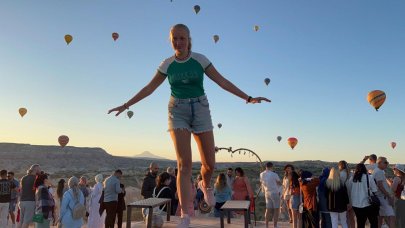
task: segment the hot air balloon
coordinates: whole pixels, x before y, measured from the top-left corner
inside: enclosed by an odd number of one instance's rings
[[[69,137],[65,135],[61,135],[60,137],[59,135],[58,141],[60,145],[62,148],[66,146],[67,145],[69,141]]]
[[[19,108],[19,113],[21,116],[22,117],[27,113],[27,109],[25,108]]]
[[[296,138],[292,137],[288,138],[288,144],[293,150],[296,145],[297,145],[298,141]]]
[[[219,40],[219,36],[218,35],[214,35],[213,38],[215,43],[217,43]]]
[[[115,32],[113,34],[112,32],[112,37],[115,42],[119,37],[119,34]]]
[[[66,36],[64,37],[67,44],[68,46],[69,44],[73,39],[73,37],[71,35],[67,34],[68,35],[64,35]]]
[[[257,25],[256,26],[255,24],[254,29],[256,32],[259,30],[259,26]]]
[[[391,145],[392,149],[395,149],[396,145],[396,142],[391,142]]]
[[[218,125],[218,128],[221,128],[222,126],[222,124],[220,122]]]
[[[369,92],[367,98],[368,102],[378,111],[379,109],[383,104],[385,102],[386,96],[385,92],[384,92],[380,90],[376,90]]]
[[[128,117],[131,118],[132,118],[133,114],[134,115],[133,111],[128,111],[127,114]]]
[[[267,85],[270,83],[270,79],[269,78],[265,78],[264,83],[265,81],[266,86]]]
[[[281,141],[282,137],[280,136],[278,136],[277,139],[279,142]]]
[[[195,5],[194,8],[195,13],[198,14],[200,10],[200,6],[199,5]]]

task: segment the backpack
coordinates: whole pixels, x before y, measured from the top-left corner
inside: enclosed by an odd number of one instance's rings
[[[169,189],[169,187],[164,187],[159,191],[157,195],[156,194],[156,186],[153,191],[152,198],[159,198],[160,194],[164,191],[162,190]],[[155,207],[153,210],[153,214],[159,215],[162,214],[163,211],[166,206],[167,205],[164,205],[161,210],[159,207]],[[149,213],[149,209],[148,208],[144,208],[143,211],[143,215],[145,219],[147,217]]]
[[[76,220],[83,218],[86,214],[86,208],[83,204],[79,202],[79,199],[77,199],[75,200],[75,204],[73,208],[73,209],[69,207],[71,210],[73,219]],[[71,193],[72,198],[74,198],[72,194]]]

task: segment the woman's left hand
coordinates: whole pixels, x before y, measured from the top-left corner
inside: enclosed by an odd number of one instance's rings
[[[248,103],[253,103],[251,104],[260,103],[263,101],[270,102],[272,101],[264,97],[254,97],[256,98],[251,98],[249,102],[245,102]]]

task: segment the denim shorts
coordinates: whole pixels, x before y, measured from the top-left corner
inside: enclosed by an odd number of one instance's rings
[[[186,129],[191,132],[196,134],[214,130],[213,129],[213,126],[207,97],[208,96],[204,95],[199,97],[186,99],[181,99],[171,96],[168,106],[168,130],[170,131],[178,129]]]
[[[290,199],[290,208],[293,210],[298,210],[299,208],[300,203],[301,205],[300,199],[300,195],[292,195]]]

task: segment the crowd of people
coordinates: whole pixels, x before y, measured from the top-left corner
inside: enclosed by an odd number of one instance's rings
[[[323,168],[322,174],[315,178],[311,172],[304,170],[295,170],[291,164],[284,166],[285,175],[282,181],[273,170],[273,165],[270,161],[266,165],[266,170],[260,174],[260,180],[265,196],[266,206],[265,219],[267,228],[272,213],[274,227],[276,228],[280,210],[283,206],[287,209],[290,222],[294,228],[301,227],[310,228],[314,227],[335,228],[340,224],[342,228],[364,228],[368,219],[371,228],[380,228],[384,224],[391,228],[398,228],[405,227],[405,193],[404,189],[405,179],[405,172],[404,165],[393,165],[394,177],[388,178],[385,172],[389,164],[387,158],[371,155],[366,157],[351,170],[346,161],[342,160],[334,167]],[[364,163],[369,159],[369,164]]]
[[[394,177],[388,178],[385,171],[390,166],[387,158],[372,154],[350,169],[347,162],[343,160],[338,162],[335,167],[325,167],[318,178],[306,170],[296,170],[293,165],[287,164],[284,168],[284,177],[280,178],[274,170],[274,165],[270,161],[266,165],[266,170],[260,174],[260,181],[266,202],[265,221],[267,228],[272,217],[274,227],[278,226],[279,214],[285,211],[293,228],[308,227],[337,228],[339,224],[344,228],[365,227],[367,220],[371,228],[380,228],[384,224],[391,228],[405,227],[405,219],[402,215],[405,211],[405,167],[399,164],[392,166]],[[87,178],[83,176],[79,178],[73,176],[66,181],[60,178],[54,194],[50,176],[37,165],[32,165],[19,181],[11,171],[0,170],[0,227],[18,227],[25,228],[34,223],[36,227],[48,227],[59,224],[63,227],[80,228],[86,220],[88,228],[113,228],[116,224],[120,228],[125,208],[125,188],[121,182],[122,170],[117,170],[105,180],[101,173],[94,177],[95,183],[93,187],[89,186]],[[249,181],[242,168],[238,167],[234,170],[230,167],[223,173],[219,173],[214,184],[215,203],[212,207],[214,216],[220,216],[220,208],[227,200],[249,200],[254,204],[255,196]],[[159,164],[152,162],[143,180],[141,194],[145,199],[153,197],[172,199],[170,214],[181,216],[181,206],[178,199],[177,184],[177,169],[169,166],[165,172],[159,172]],[[201,210],[201,203],[205,205],[201,174],[194,179],[190,178],[189,216],[195,216],[195,210]],[[165,212],[168,208],[163,206],[159,209]],[[368,159],[369,164],[365,164]]]
[[[110,176],[104,180],[103,175],[99,174],[95,176],[95,180],[96,184],[92,187],[89,186],[87,178],[83,176],[79,178],[73,176],[68,179],[67,184],[64,179],[60,179],[54,192],[50,175],[43,171],[38,164],[34,164],[27,171],[26,175],[19,180],[15,177],[12,171],[0,170],[0,227],[26,228],[34,224],[36,228],[45,228],[53,226],[73,228],[81,228],[87,222],[86,227],[91,228],[114,228],[115,224],[120,228],[122,227],[123,211],[126,209],[124,197],[126,192],[124,186],[120,181],[122,174],[122,170],[117,170]]]
[[[169,166],[166,171],[159,173],[159,167],[157,163],[154,162],[150,164],[148,171],[145,175],[141,190],[141,194],[145,199],[153,197],[162,198],[170,198],[172,201],[171,215],[181,216],[181,207],[178,198],[176,178],[177,180],[177,170]],[[215,204],[213,205],[214,215],[217,217],[221,216],[219,210],[224,203],[229,200],[254,200],[254,193],[249,181],[242,168],[237,167],[234,172],[232,168],[228,168],[227,173],[220,173],[217,177],[214,186],[214,190]],[[195,211],[204,210],[202,205],[207,205],[204,199],[204,195],[201,175],[198,175],[195,179],[191,178],[192,185],[190,190],[191,196],[189,200],[189,215],[192,217],[196,215]],[[165,207],[162,211],[166,211]]]

